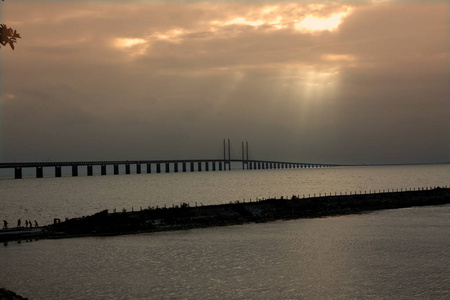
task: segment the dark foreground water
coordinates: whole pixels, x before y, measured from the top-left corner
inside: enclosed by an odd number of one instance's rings
[[[450,299],[450,206],[403,209],[377,212],[370,214],[299,220],[172,232],[101,238],[84,238],[14,243],[0,249],[0,261],[2,268],[0,279],[2,285],[32,299]]]
[[[369,214],[298,220],[171,232],[100,238],[86,238],[10,243],[6,246],[0,246],[0,285],[31,299],[450,299],[450,205],[382,211]],[[160,174],[120,176],[10,180],[0,180],[1,202],[1,216],[39,218],[49,222],[53,216],[88,214],[104,208],[156,205],[197,201],[206,204],[234,201],[242,198],[345,191],[447,185],[450,181],[449,166],[408,166],[404,167],[374,167],[298,170],[287,170],[182,174]]]

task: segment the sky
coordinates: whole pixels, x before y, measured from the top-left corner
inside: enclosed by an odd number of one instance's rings
[[[248,141],[250,159],[343,164],[428,163],[450,161],[449,32],[450,3],[445,1],[149,1],[34,1],[7,0],[1,3],[1,22],[17,30],[22,36],[14,51],[8,47],[0,48],[0,162],[93,160],[188,159],[223,157],[223,139],[231,139],[234,158],[241,158],[241,141]]]

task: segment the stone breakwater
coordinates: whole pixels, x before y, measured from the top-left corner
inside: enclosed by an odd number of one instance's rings
[[[450,188],[436,188],[429,190],[381,193],[373,194],[361,194],[307,198],[299,198],[293,195],[291,199],[270,199],[253,202],[238,202],[227,204],[191,207],[185,203],[169,208],[147,209],[135,212],[126,212],[110,213],[106,210],[87,217],[70,219],[63,222],[43,227],[40,231],[33,234],[23,235],[0,235],[0,241],[27,239],[80,237],[85,236],[101,236],[185,229],[242,224],[253,222],[263,222],[302,218],[311,218],[369,212],[379,210],[431,205],[442,205],[450,203]]]

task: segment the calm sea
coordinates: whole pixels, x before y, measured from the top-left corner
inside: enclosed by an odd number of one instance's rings
[[[370,214],[277,222],[161,233],[99,238],[84,238],[13,243],[0,247],[0,285],[31,299],[450,299],[450,205],[375,212]],[[150,206],[167,206],[184,202],[203,204],[225,203],[236,200],[286,196],[338,193],[450,185],[450,165],[416,166],[343,167],[324,169],[307,169],[155,174],[31,179],[0,179],[0,219],[8,219],[11,226],[19,219],[36,220],[41,224],[48,224],[55,218],[73,217],[91,214],[103,209],[136,210]]]

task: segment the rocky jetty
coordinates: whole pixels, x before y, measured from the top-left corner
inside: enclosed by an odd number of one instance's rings
[[[300,198],[293,196],[289,199],[271,199],[248,202],[237,202],[226,204],[191,207],[185,203],[169,208],[159,208],[147,209],[135,212],[126,212],[110,213],[106,210],[87,217],[70,219],[63,222],[47,226],[33,236],[28,234],[25,238],[61,238],[102,235],[101,236],[172,230],[231,225],[253,222],[262,222],[302,218],[311,218],[368,212],[378,210],[430,205],[441,205],[450,203],[450,188],[436,188],[429,190],[380,193],[372,194],[361,194],[307,198]],[[12,239],[17,241],[21,235],[15,235]],[[3,241],[12,240],[5,235]],[[0,242],[3,237],[0,233]]]

